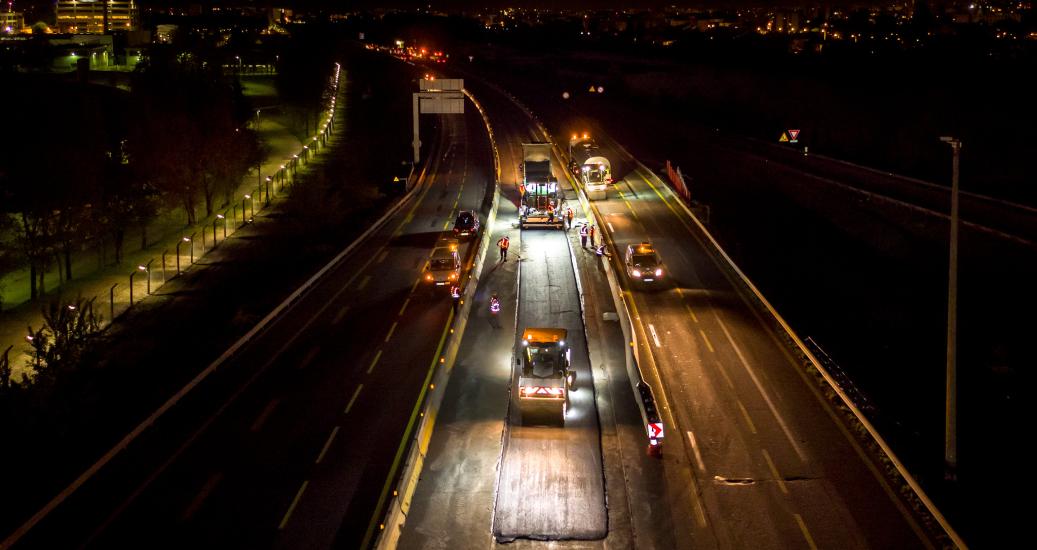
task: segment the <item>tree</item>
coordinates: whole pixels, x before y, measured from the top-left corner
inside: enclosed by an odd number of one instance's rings
[[[78,297],[71,303],[63,304],[59,301],[54,301],[42,309],[45,324],[35,331],[30,325],[28,338],[30,358],[27,365],[34,371],[33,384],[44,384],[51,387],[63,374],[79,368],[82,356],[100,335],[102,318],[94,312],[94,298],[86,299]]]

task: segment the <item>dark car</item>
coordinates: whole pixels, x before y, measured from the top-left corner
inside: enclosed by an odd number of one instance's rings
[[[453,230],[455,236],[459,237],[476,236],[480,228],[480,223],[477,214],[471,211],[460,211],[456,219]]]

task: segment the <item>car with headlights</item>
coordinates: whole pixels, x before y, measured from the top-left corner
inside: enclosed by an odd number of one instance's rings
[[[627,275],[634,283],[657,284],[664,278],[665,272],[661,260],[650,242],[635,243],[627,246],[624,259]]]
[[[459,283],[461,272],[461,261],[458,252],[458,242],[454,239],[445,239],[437,243],[424,269],[423,278],[425,285],[431,289],[438,287],[443,287],[447,289]]]

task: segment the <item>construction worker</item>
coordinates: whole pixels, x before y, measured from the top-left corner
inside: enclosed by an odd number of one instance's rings
[[[567,208],[566,211],[566,218],[569,230],[570,229],[571,229],[574,216],[574,212],[573,212],[572,208]]]
[[[592,249],[595,245],[595,226],[591,226],[589,230],[589,238]]]
[[[587,242],[588,232],[588,228],[586,224],[582,224],[580,229],[581,247],[586,248]]]
[[[549,223],[553,223],[555,214],[554,207],[553,205],[549,203],[548,205],[547,212],[549,220]]]
[[[507,252],[510,245],[509,237],[503,236],[497,243],[500,250],[500,257],[499,261],[507,261]]]
[[[596,251],[596,255],[600,257],[603,256],[607,257],[611,257],[611,255],[608,251],[604,242],[601,242],[594,251]]]

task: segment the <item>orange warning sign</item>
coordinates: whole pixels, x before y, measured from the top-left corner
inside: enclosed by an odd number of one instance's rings
[[[789,141],[787,134],[784,132],[780,135],[779,142],[780,142],[784,143]]]

